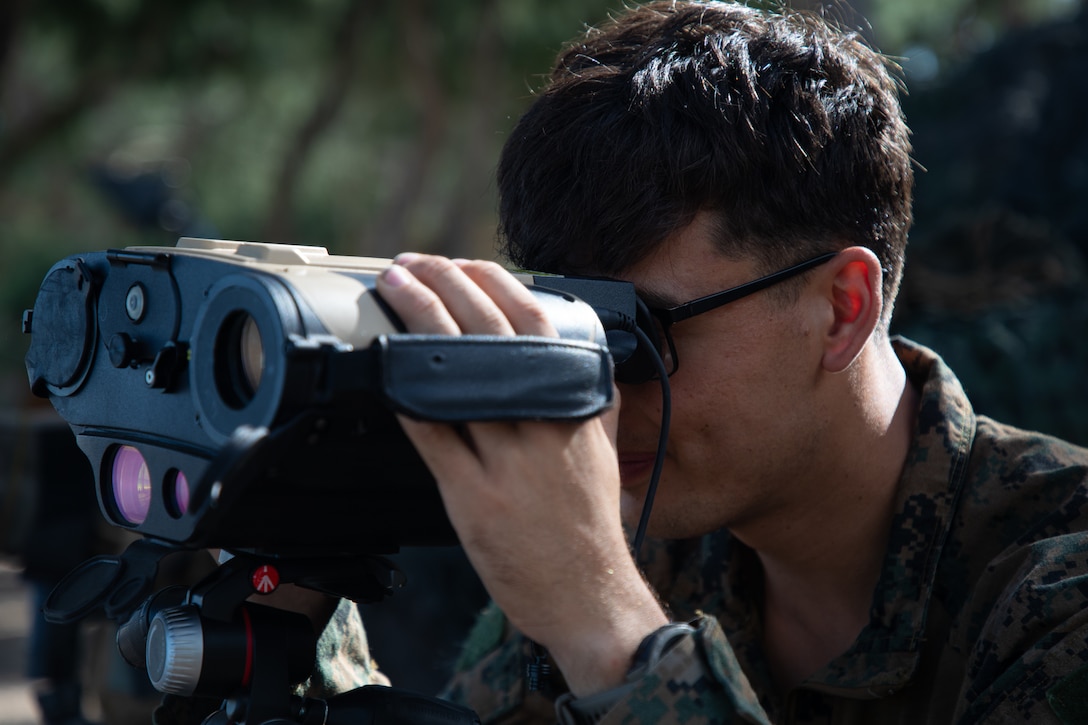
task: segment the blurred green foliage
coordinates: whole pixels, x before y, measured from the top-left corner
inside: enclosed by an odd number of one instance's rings
[[[1014,26],[983,51],[974,54],[944,74],[940,82],[921,86],[905,98],[904,107],[914,133],[914,155],[924,170],[917,175],[914,223],[894,329],[938,349],[963,381],[976,409],[1000,420],[1088,445],[1088,256],[1088,144],[1083,121],[1088,108],[1088,9],[1082,7],[1073,15],[1028,26]]]
[[[0,13],[0,320],[0,406],[22,405],[27,397],[21,363],[26,344],[17,323],[49,265],[71,252],[139,244],[171,244],[182,233],[323,245],[336,253],[390,256],[407,247],[458,255],[493,256],[494,206],[493,170],[505,135],[527,103],[561,45],[624,4],[623,0],[369,0],[49,0],[7,0]],[[957,141],[941,145],[929,140],[972,138],[975,119],[941,125],[942,113],[963,115],[957,96],[971,97],[972,108],[1002,99],[992,91],[961,95],[956,76],[1008,36],[1078,12],[1076,0],[855,0],[850,7],[836,2],[824,11],[861,26],[864,35],[904,65],[908,87],[907,110],[919,144],[919,222],[907,273],[942,270],[949,245],[968,244],[971,234],[944,217],[952,203],[967,216],[1006,201],[948,193],[970,168],[978,178],[1003,177],[992,152],[989,167],[976,163],[988,150]],[[916,285],[905,291],[899,327],[945,350],[981,349],[962,340],[993,340],[979,330],[994,329],[994,305],[967,311],[961,306],[933,304],[933,293]],[[1026,323],[1022,306],[1005,306],[1004,326],[1017,331],[1018,344],[1056,356],[1055,346],[1029,347],[1048,338]],[[971,382],[984,400],[1009,383]],[[960,355],[967,370],[993,368]],[[972,275],[970,253],[954,273]],[[794,7],[818,7],[822,0],[795,0]],[[961,146],[975,156],[956,162]],[[1020,217],[1033,221],[1030,210],[1013,208]]]
[[[77,251],[138,244],[173,244],[187,219],[134,219],[124,202],[97,189],[92,176],[104,170],[122,179],[161,176],[172,198],[219,237],[323,245],[338,253],[388,256],[403,248],[437,249],[452,253],[491,256],[494,221],[492,172],[504,134],[521,111],[558,48],[586,22],[597,21],[620,3],[603,0],[541,0],[515,3],[426,1],[300,0],[255,1],[53,0],[48,3],[14,2],[0,8],[0,246],[0,317],[0,372],[18,377],[26,342],[17,334],[20,311],[32,304],[37,284],[53,261]],[[22,396],[19,379],[0,392],[0,405]]]
[[[1065,17],[1075,13],[1079,4],[1078,0],[974,0],[950,2],[946,0],[870,0],[873,33],[878,44],[886,52],[899,53],[912,47],[926,47],[945,63],[958,64],[989,47],[1007,31],[1056,17]]]

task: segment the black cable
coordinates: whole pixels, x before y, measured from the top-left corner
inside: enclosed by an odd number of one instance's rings
[[[657,354],[650,355],[657,369],[662,391],[662,410],[657,451],[650,479],[644,500],[639,522],[632,544],[632,553],[637,563],[663,467],[671,419],[671,391],[668,375],[661,356]],[[645,344],[647,350],[656,352],[656,348],[643,330],[636,325],[629,331],[636,335],[640,345]]]
[[[656,368],[662,391],[662,410],[657,451],[640,518],[631,546],[631,552],[637,562],[647,527],[664,462],[671,420],[671,390],[664,362],[655,345],[644,330],[630,317],[614,310],[597,310],[605,330],[619,330],[631,333],[637,338],[639,347],[643,348]],[[638,305],[644,305],[640,299]]]
[[[662,412],[657,451],[638,524],[631,546],[631,553],[637,564],[663,467],[671,419],[671,390],[664,362],[650,338],[631,318],[618,312],[597,310],[605,329],[620,330],[634,334],[638,340],[638,344],[644,347],[657,370],[662,390]],[[526,664],[526,675],[529,691],[542,691],[544,681],[551,672],[547,660],[547,651],[533,640],[529,640],[532,651],[532,660]]]

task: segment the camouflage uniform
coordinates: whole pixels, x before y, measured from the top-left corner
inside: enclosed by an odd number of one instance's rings
[[[697,540],[650,544],[645,563],[647,576],[677,620],[691,620],[697,630],[668,653],[607,715],[603,722],[948,723],[1088,723],[1088,450],[1039,434],[1021,431],[975,415],[959,382],[934,352],[899,338],[895,348],[921,398],[914,440],[902,474],[886,556],[871,608],[870,622],[850,648],[785,696],[775,692],[761,649],[761,572],[754,553],[722,530]],[[446,696],[476,708],[485,722],[555,721],[551,700],[563,689],[558,675],[546,679],[540,692],[527,693],[523,673],[531,652],[523,638],[507,630],[502,614],[491,608],[479,621]]]

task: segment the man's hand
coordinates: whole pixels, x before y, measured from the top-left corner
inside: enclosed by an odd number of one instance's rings
[[[668,621],[630,556],[620,519],[620,482],[615,450],[615,414],[579,422],[522,422],[470,423],[461,427],[400,419],[404,429],[437,480],[449,516],[470,559],[493,599],[519,630],[548,649],[576,695],[585,695],[620,683],[642,638]],[[557,332],[526,288],[497,264],[403,254],[378,280],[378,291],[413,333],[557,336]]]

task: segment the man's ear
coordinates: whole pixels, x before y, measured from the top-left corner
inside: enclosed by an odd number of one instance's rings
[[[832,323],[825,331],[823,365],[828,372],[840,372],[846,369],[861,352],[879,324],[883,309],[881,264],[873,252],[865,247],[850,247],[843,250],[831,262],[832,277],[829,292],[833,318]]]

